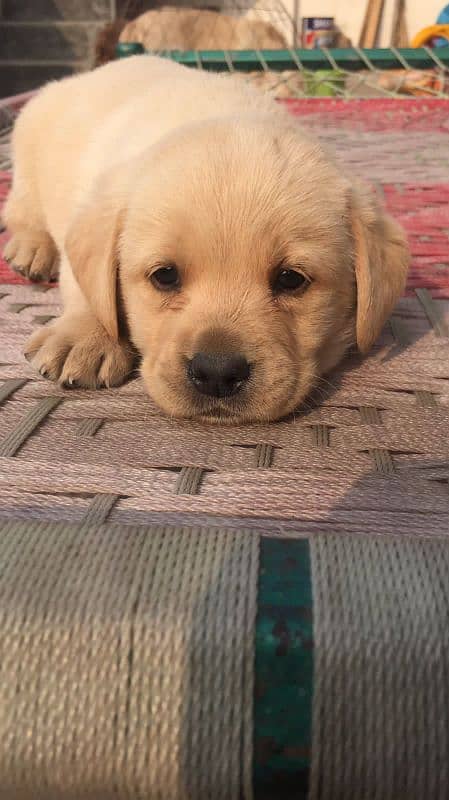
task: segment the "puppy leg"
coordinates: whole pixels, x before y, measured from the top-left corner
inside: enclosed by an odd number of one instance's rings
[[[57,280],[58,270],[58,253],[51,237],[44,231],[38,231],[23,227],[14,233],[4,248],[3,255],[14,271],[35,282],[51,282]]]
[[[74,277],[67,259],[64,257],[61,268],[61,291],[65,309],[61,317],[33,334],[25,347],[25,356],[43,376],[68,388],[82,387],[91,388],[109,387],[119,385],[125,380],[132,370],[136,355],[128,341],[121,339],[117,341],[112,339],[91,311]]]
[[[53,281],[58,275],[58,252],[55,244],[47,230],[42,212],[38,189],[37,190],[35,155],[30,145],[30,122],[24,112],[23,119],[19,118],[13,137],[14,161],[14,175],[13,186],[3,212],[3,219],[11,237],[3,252],[4,259],[9,262],[13,269],[33,281]]]
[[[20,156],[15,169],[14,184],[3,213],[3,218],[11,236],[4,249],[3,256],[15,271],[33,281],[52,281],[57,278],[59,260],[56,245],[46,229],[44,221],[40,212],[38,193],[34,189],[32,180],[27,181],[21,171]]]

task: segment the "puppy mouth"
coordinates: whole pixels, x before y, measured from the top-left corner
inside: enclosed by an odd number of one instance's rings
[[[297,382],[292,380],[288,385],[288,390],[285,397],[277,397],[268,390],[264,393],[265,401],[258,392],[250,391],[250,387],[238,396],[222,399],[202,398],[188,391],[188,397],[184,396],[187,417],[209,423],[233,424],[237,425],[258,422],[265,422],[281,418],[292,412],[291,399],[297,392]]]
[[[224,399],[201,398],[195,395],[190,395],[188,402],[189,416],[207,421],[231,421],[240,419],[247,414],[249,407],[249,402],[240,397],[239,399],[231,397]]]
[[[239,415],[234,413],[227,409],[221,408],[211,409],[206,412],[204,411],[197,412],[192,415],[193,418],[207,423],[226,423],[230,424],[239,422],[241,419]]]

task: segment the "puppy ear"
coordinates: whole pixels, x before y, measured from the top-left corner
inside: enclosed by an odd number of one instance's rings
[[[72,270],[79,285],[94,314],[112,339],[119,340],[119,329],[117,307],[117,287],[118,243],[123,217],[122,207],[113,195],[107,192],[105,186],[100,191],[94,192],[88,203],[77,212],[66,236],[65,248]]]
[[[377,338],[385,322],[391,313],[405,286],[410,257],[406,237],[400,225],[382,209],[377,199],[366,190],[357,188],[352,193],[352,226],[355,249],[355,273],[357,289],[356,337],[359,350],[364,353],[368,351]]]

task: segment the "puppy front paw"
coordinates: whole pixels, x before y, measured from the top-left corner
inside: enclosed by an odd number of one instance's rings
[[[123,341],[116,342],[111,339],[97,321],[88,315],[77,315],[68,317],[61,317],[53,323],[35,333],[28,342],[25,351],[25,357],[39,371],[42,376],[50,380],[57,381],[66,388],[97,388],[117,386],[123,382],[132,370],[135,356],[130,345]]]
[[[59,267],[59,257],[54,242],[45,231],[38,235],[25,232],[13,234],[3,250],[4,259],[8,262],[14,271],[34,282],[50,282],[57,279]]]

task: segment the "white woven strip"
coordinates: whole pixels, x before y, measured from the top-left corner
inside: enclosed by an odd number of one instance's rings
[[[39,800],[74,798],[181,800],[188,799],[251,800],[252,734],[253,651],[258,563],[258,536],[223,530],[66,525],[16,522],[0,525],[0,665],[0,797]]]

